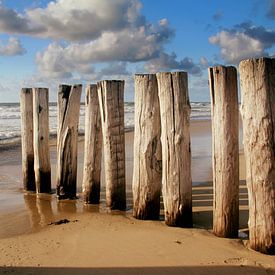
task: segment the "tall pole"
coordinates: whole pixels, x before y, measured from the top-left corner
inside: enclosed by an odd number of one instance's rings
[[[239,126],[238,122],[239,118],[237,80],[237,69],[233,67],[218,66],[208,69],[209,79],[211,103],[212,127],[212,156],[213,178],[213,191],[214,195],[213,210],[213,233],[220,237],[227,237],[231,238],[238,237],[239,221],[239,155],[238,136]]]

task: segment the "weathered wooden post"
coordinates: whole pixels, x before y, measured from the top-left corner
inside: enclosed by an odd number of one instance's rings
[[[241,114],[242,112],[244,134],[243,134],[245,158],[246,162],[246,177],[249,199],[249,242],[252,249],[265,253],[271,254],[275,254],[275,154],[275,59],[263,58],[258,59],[250,59],[242,61],[239,66],[240,74],[242,101]]]
[[[21,119],[21,135],[22,157],[22,174],[24,190],[27,191],[36,191],[35,181],[34,166],[34,160],[33,137],[33,94],[31,88],[22,88],[20,95]]]
[[[78,135],[78,129],[80,106],[80,101],[82,89],[82,85],[60,85],[58,93],[58,122],[57,145],[57,195],[58,199],[76,199],[77,174],[77,157]]]
[[[238,237],[239,219],[239,157],[238,134],[239,129],[238,122],[239,117],[238,102],[237,79],[237,71],[235,67],[230,67],[219,66],[208,69],[211,101],[212,129],[212,155],[213,177],[213,192],[214,196],[213,205],[213,233],[220,237],[227,237],[231,238]]]
[[[133,193],[133,217],[140,219],[159,219],[160,205],[161,181],[161,156],[160,125],[160,115],[158,93],[158,89],[156,75],[152,74],[147,75],[135,75],[135,127],[134,150],[134,156],[133,179],[132,185]]]
[[[85,112],[85,138],[84,161],[83,183],[82,187],[84,199],[84,202],[90,204],[98,204],[100,200],[100,180],[101,168],[102,146],[102,138],[101,123],[99,105],[97,87],[97,85],[88,85],[86,89]]]
[[[35,178],[36,186],[36,193],[51,193],[51,168],[50,164],[49,141],[49,109],[48,105],[49,99],[49,92],[47,88],[33,88],[33,129],[34,161]]]
[[[162,189],[165,214],[165,220],[166,224],[171,226],[192,227],[192,192],[191,169],[190,133],[189,128],[190,106],[188,92],[188,81],[186,72],[175,72],[173,73],[157,73],[160,106],[161,126],[162,161]]]
[[[102,126],[105,167],[106,195],[106,206],[112,209],[124,210],[126,207],[126,197],[125,174],[125,144],[124,121],[124,81],[107,80],[105,81],[101,81],[97,84]]]

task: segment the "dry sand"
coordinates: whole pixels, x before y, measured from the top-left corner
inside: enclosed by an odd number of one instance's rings
[[[0,249],[1,253],[0,266],[14,266],[0,269],[0,272],[7,271],[20,273],[37,272],[42,273],[48,271],[61,273],[65,270],[77,274],[88,270],[103,274],[106,268],[112,268],[111,274],[131,273],[154,274],[154,272],[180,274],[206,274],[229,274],[233,271],[237,274],[271,274],[275,264],[274,257],[264,255],[248,250],[240,240],[233,240],[217,238],[205,229],[187,229],[166,227],[163,222],[141,221],[135,220],[128,215],[120,214],[87,213],[70,217],[71,223],[59,225],[51,225],[37,233],[10,238],[1,240]],[[166,267],[163,271],[160,267]]]
[[[216,237],[211,233],[212,223],[212,202],[213,198],[211,182],[211,159],[208,153],[210,144],[210,122],[192,122],[191,126],[193,159],[192,164],[192,175],[196,186],[193,187],[193,209],[194,229],[174,228],[164,225],[163,212],[160,221],[143,221],[135,220],[131,215],[131,196],[130,189],[132,165],[132,153],[133,133],[126,134],[127,186],[127,196],[128,212],[108,212],[104,206],[104,190],[102,194],[102,202],[100,206],[84,206],[81,200],[57,202],[55,196],[45,195],[38,196],[11,191],[0,197],[1,208],[0,213],[1,224],[0,229],[0,273],[12,274],[156,274],[235,274],[275,274],[275,257],[265,255],[249,250],[246,246],[247,242],[246,238],[234,239],[224,239]],[[13,171],[13,176],[16,181],[20,176],[20,155],[18,149],[14,151],[1,152],[0,157],[4,156],[8,159],[0,164],[0,173],[3,177]],[[241,150],[240,221],[240,232],[246,232],[248,215],[247,198],[247,191],[243,181],[244,175],[243,155]],[[79,159],[83,159],[83,141],[80,141]],[[57,225],[52,223],[66,218],[70,222]],[[80,160],[78,178],[81,183],[82,162]],[[55,165],[55,158],[54,147],[52,147],[52,164]]]

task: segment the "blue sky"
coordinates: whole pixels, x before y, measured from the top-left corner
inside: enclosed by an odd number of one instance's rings
[[[17,102],[20,87],[42,86],[50,88],[50,101],[56,100],[57,86],[61,83],[94,83],[103,79],[125,79],[126,83],[125,100],[133,100],[133,74],[138,73],[153,73],[159,71],[185,70],[189,74],[189,93],[192,101],[209,101],[209,95],[207,79],[207,68],[218,64],[238,66],[239,61],[245,58],[275,55],[275,0],[244,0],[240,1],[202,0],[98,0],[57,0],[53,1],[13,0],[2,0],[0,6],[0,102]]]

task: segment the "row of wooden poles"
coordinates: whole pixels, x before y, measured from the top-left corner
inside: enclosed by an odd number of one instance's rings
[[[133,185],[133,216],[139,219],[159,219],[161,192],[163,197],[165,220],[166,224],[171,226],[192,227],[192,192],[190,134],[189,127],[190,109],[187,73],[182,72],[135,75],[135,124]],[[250,247],[261,252],[274,254],[275,246],[275,80],[275,60],[266,58],[243,60],[239,66],[242,100],[243,138],[246,163],[246,178],[249,200],[249,231]],[[85,203],[100,203],[100,182],[102,147],[104,152],[104,158],[106,185],[106,205],[112,209],[124,210],[126,206],[125,169],[124,102],[124,81],[101,81],[94,85],[89,85],[86,90],[84,170],[82,190]],[[213,186],[214,197],[213,204],[213,231],[215,235],[223,237],[237,237],[239,225],[239,147],[238,143],[239,121],[237,70],[233,67],[218,66],[209,69],[209,82],[211,98]],[[51,192],[51,171],[48,138],[49,134],[48,109],[48,88],[34,88],[21,90],[23,179],[25,190],[39,192]],[[59,199],[74,199],[76,195],[77,165],[77,141],[81,91],[82,85],[60,85],[58,93],[57,173],[56,191]]]

